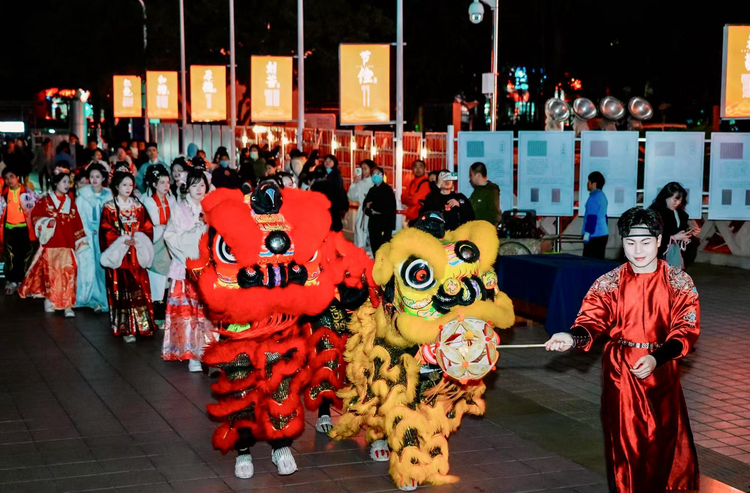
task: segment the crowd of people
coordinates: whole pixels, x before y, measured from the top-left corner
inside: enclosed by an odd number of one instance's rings
[[[445,170],[427,172],[424,161],[416,160],[411,164],[412,178],[405,184],[400,198],[404,209],[399,212],[393,188],[385,182],[385,171],[369,158],[357,164],[354,178],[347,192],[336,156],[320,156],[317,148],[308,154],[295,149],[283,160],[279,160],[279,148],[268,150],[255,145],[242,149],[235,164],[224,146],[215,150],[212,161],[194,144],[188,145],[186,155],[176,158],[169,166],[160,158],[158,144],[131,140],[106,153],[92,142],[84,148],[74,134],[54,147],[47,138],[33,155],[24,139],[9,139],[0,153],[2,172],[0,203],[2,218],[0,237],[5,259],[6,294],[45,298],[46,311],[62,310],[68,318],[75,316],[74,308],[90,308],[100,313],[109,311],[113,333],[132,343],[136,336],[150,336],[156,326],[175,332],[165,339],[165,359],[191,359],[191,369],[199,370],[200,348],[209,342],[210,324],[185,273],[185,259],[195,252],[204,227],[201,218],[201,200],[210,190],[218,188],[240,189],[247,194],[262,180],[273,179],[281,188],[294,187],[323,193],[330,202],[331,230],[341,231],[350,208],[356,209],[352,224],[354,244],[373,256],[395,231],[398,214],[402,212],[406,228],[428,211],[440,211],[448,231],[477,218],[497,226],[501,222],[500,189],[487,178],[487,168],[481,161],[471,165],[469,172],[473,192],[469,198],[455,190],[458,174]],[[651,206],[664,223],[664,237],[658,256],[685,268],[694,260],[698,242],[690,242],[701,230],[686,215],[687,191],[676,182],[666,185]],[[589,195],[583,216],[584,257],[604,258],[609,235],[604,175],[596,171],[587,178]],[[37,178],[38,193],[30,178]]]
[[[212,162],[207,162],[206,153],[193,144],[169,166],[160,159],[158,144],[130,141],[109,154],[91,144],[84,149],[73,134],[53,150],[48,138],[33,156],[22,139],[8,141],[1,153],[0,240],[4,253],[5,293],[23,298],[43,298],[45,312],[63,311],[65,317],[74,317],[76,307],[109,313],[110,330],[129,344],[163,330],[162,358],[166,361],[187,361],[190,373],[204,371],[203,350],[216,339],[216,330],[199,293],[196,277],[186,269],[188,259],[198,258],[201,238],[207,230],[201,204],[209,191],[219,188],[238,189],[247,194],[270,179],[281,189],[291,187],[320,192],[328,198],[332,231],[341,231],[351,206],[355,207],[354,244],[373,254],[391,239],[399,212],[393,188],[385,182],[385,171],[370,159],[360,162],[347,193],[336,156],[293,151],[283,163],[277,163],[278,149],[269,151],[254,145],[242,150],[236,166],[225,148],[216,149]],[[572,330],[554,335],[546,345],[548,351],[589,350],[595,338],[608,333],[612,339],[605,348],[603,412],[605,430],[615,436],[622,418],[635,422],[632,441],[649,434],[653,423],[623,403],[637,402],[642,410],[651,401],[631,389],[653,374],[660,414],[667,422],[668,433],[659,439],[679,455],[681,469],[657,475],[650,470],[627,480],[642,489],[652,482],[688,490],[697,485],[697,460],[681,394],[676,361],[690,352],[700,332],[697,290],[683,270],[694,260],[700,228],[689,220],[685,209],[689,193],[677,182],[667,184],[647,209],[633,208],[624,213],[617,224],[628,262],[597,280],[586,297]],[[444,230],[454,230],[475,218],[497,226],[501,220],[499,187],[487,179],[487,168],[481,161],[470,165],[469,176],[473,191],[469,198],[453,189],[458,175],[447,170],[427,172],[424,161],[412,162],[412,179],[405,185],[401,198],[405,227],[415,225],[431,212],[439,212]],[[596,171],[589,175],[583,225],[584,256],[603,259],[609,235],[604,175]],[[625,478],[631,474],[624,464],[639,461],[642,454],[623,441],[607,441],[609,472]],[[654,350],[648,354],[628,352],[628,370],[619,371],[627,347]],[[623,320],[609,320],[612,313],[625,313]],[[35,172],[41,196],[32,182]]]

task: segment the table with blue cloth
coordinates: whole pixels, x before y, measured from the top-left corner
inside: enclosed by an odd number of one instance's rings
[[[552,334],[570,329],[577,315],[583,299],[591,286],[597,278],[613,269],[619,264],[612,261],[587,258],[569,254],[559,254],[545,255],[532,255],[498,256],[495,266],[498,277],[499,289],[508,295],[513,301],[519,315],[543,320],[548,334]]]

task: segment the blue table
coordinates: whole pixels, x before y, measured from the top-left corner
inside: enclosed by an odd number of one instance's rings
[[[524,307],[538,307],[547,310],[544,321],[546,330],[550,334],[567,330],[571,327],[580,308],[581,303],[589,288],[597,278],[615,268],[619,264],[611,261],[585,258],[568,254],[555,254],[551,255],[534,255],[498,256],[495,266],[498,277],[500,290],[506,293],[519,307],[521,312],[529,312]]]

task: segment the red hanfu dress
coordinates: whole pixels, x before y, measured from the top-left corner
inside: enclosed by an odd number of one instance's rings
[[[674,490],[698,490],[699,474],[696,453],[679,376],[678,359],[687,355],[692,349],[700,333],[698,293],[690,276],[683,271],[659,260],[656,272],[636,275],[628,263],[604,275],[595,282],[586,296],[574,326],[585,329],[589,334],[581,348],[589,351],[594,338],[607,334],[610,338],[604,349],[603,358],[602,420],[605,437],[608,477],[611,491],[631,493],[647,493]],[[682,351],[657,368],[650,376],[641,381],[629,371],[641,357],[654,352],[653,348],[631,347],[635,343],[663,344],[674,339],[682,344]]]
[[[131,199],[133,205],[127,208],[117,208],[114,201],[105,202],[102,212],[100,228],[100,239],[102,254],[102,264],[105,268],[107,293],[110,310],[111,331],[117,336],[139,335],[144,336],[153,336],[153,308],[147,269],[153,261],[153,225],[144,206],[139,201]],[[136,242],[135,246],[124,245],[124,240],[128,237],[133,237]]]
[[[67,194],[61,195],[51,192],[38,201],[31,213],[35,233],[39,239],[41,247],[35,256],[23,282],[17,292],[22,297],[43,297],[49,301],[53,309],[60,310],[72,308],[76,302],[76,292],[77,266],[75,256],[75,250],[86,238],[82,222],[74,201]]]

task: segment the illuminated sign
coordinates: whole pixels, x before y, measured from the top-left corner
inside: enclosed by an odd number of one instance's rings
[[[192,65],[190,69],[191,99],[191,121],[196,122],[222,121],[227,119],[226,84],[226,66],[206,66]]]
[[[142,97],[141,78],[137,76],[113,76],[113,98],[114,114],[115,118],[138,118],[142,116]]]
[[[340,64],[340,98],[341,124],[357,124],[390,123],[390,45],[383,45],[341,44],[339,52]]]
[[[178,73],[175,71],[147,71],[147,77],[146,81],[147,91],[147,103],[146,108],[147,118],[152,119],[177,119],[179,114],[178,105],[178,84],[177,79]]]
[[[724,26],[724,35],[721,114],[722,118],[745,119],[750,118],[750,26]]]
[[[293,61],[292,57],[251,56],[251,119],[255,122],[279,122],[292,120],[292,102],[293,98],[292,81],[292,69]]]

